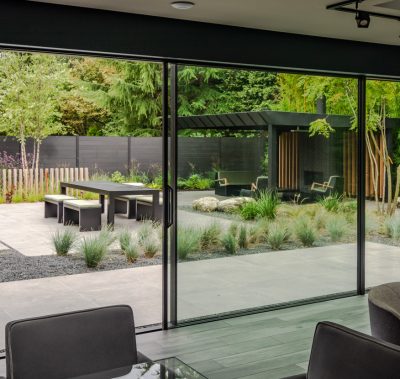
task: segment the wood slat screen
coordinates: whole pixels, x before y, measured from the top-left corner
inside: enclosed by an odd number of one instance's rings
[[[347,195],[353,197],[357,195],[357,134],[353,132],[344,132],[343,151],[343,161],[344,183],[344,190]],[[367,198],[374,198],[374,189],[372,173],[373,167],[368,152],[366,152],[365,167],[366,165],[366,188],[365,193]],[[373,146],[372,147],[373,154],[379,167],[379,173],[378,194],[379,198],[382,198],[384,190],[384,167],[383,160],[380,158],[378,150]],[[380,136],[376,136],[377,141],[380,148],[383,148],[382,140]]]
[[[279,135],[278,146],[278,152],[279,156],[278,160],[279,164],[278,165],[279,169],[278,176],[278,185],[280,189],[290,189],[297,190],[299,186],[299,161],[298,157],[299,151],[299,137],[298,133],[284,132]]]

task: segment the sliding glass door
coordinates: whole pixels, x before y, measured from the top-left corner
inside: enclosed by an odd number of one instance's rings
[[[366,286],[371,287],[389,282],[399,281],[400,275],[400,217],[398,208],[399,200],[400,174],[400,138],[400,83],[386,80],[367,80],[367,101],[366,154],[365,158],[366,172],[366,260]]]
[[[177,189],[176,242],[177,261],[176,320],[181,321],[196,319],[285,303],[290,303],[356,291],[357,285],[357,110],[358,90],[356,79],[189,66],[179,66],[177,70],[176,185]]]

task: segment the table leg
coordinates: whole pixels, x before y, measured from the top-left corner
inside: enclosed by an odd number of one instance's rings
[[[160,198],[158,190],[157,192],[153,193],[153,198],[152,215],[152,219],[155,220],[157,215],[156,210],[160,205]]]
[[[107,224],[111,226],[112,228],[114,225],[115,206],[115,199],[114,197],[109,195],[108,200],[108,205],[107,220]]]
[[[105,207],[105,195],[100,194],[99,199],[99,201],[101,205],[101,212],[104,213]]]

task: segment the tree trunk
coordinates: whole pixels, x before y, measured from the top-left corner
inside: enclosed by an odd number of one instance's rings
[[[39,164],[40,152],[41,141],[37,141],[36,152],[36,159],[35,157],[36,163],[35,168],[38,173],[39,168]]]

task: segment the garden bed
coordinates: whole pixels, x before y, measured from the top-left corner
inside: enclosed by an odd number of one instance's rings
[[[85,263],[80,254],[71,254],[66,256],[48,255],[31,257],[22,255],[22,254],[13,250],[12,249],[0,251],[0,265],[1,269],[0,276],[0,282],[6,282],[69,275],[114,270],[147,266],[161,264],[161,257],[157,256],[153,258],[140,257],[133,263],[128,263],[125,256],[119,250],[111,251],[101,262],[96,268],[88,268]]]

